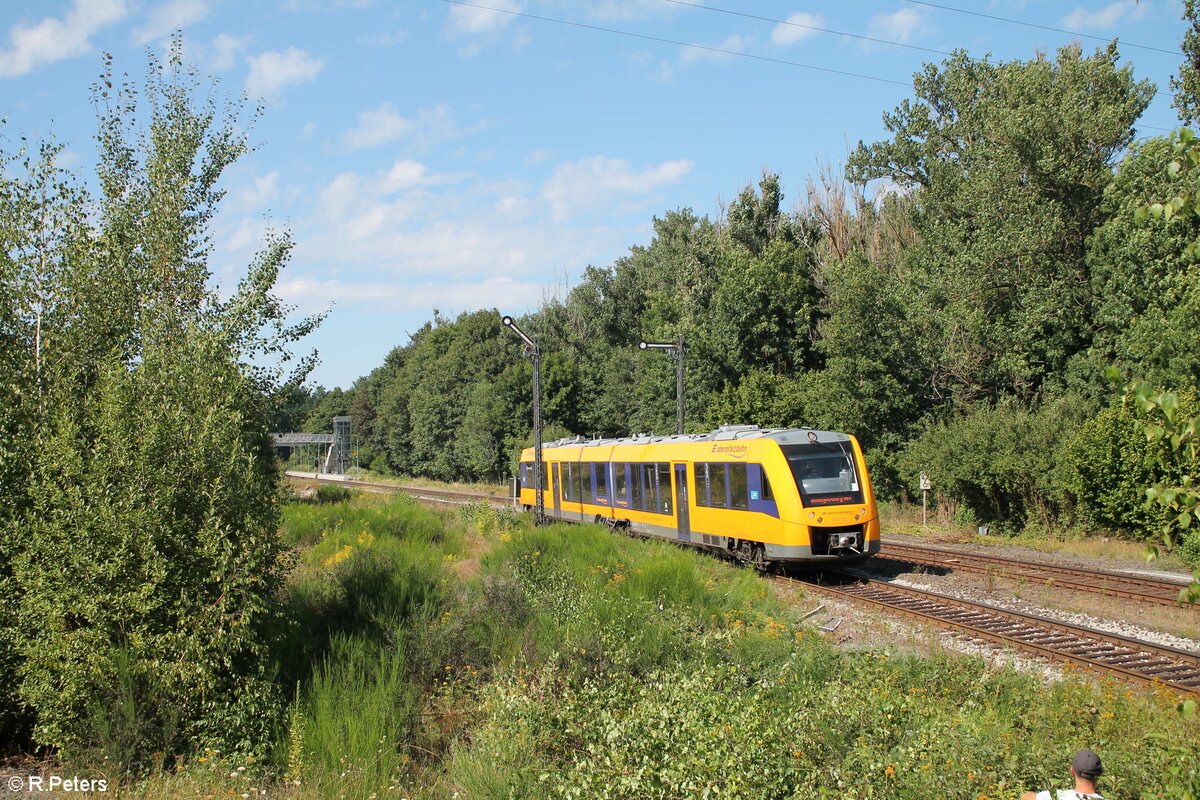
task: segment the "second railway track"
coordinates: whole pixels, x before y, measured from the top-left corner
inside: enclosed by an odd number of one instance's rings
[[[1158,605],[1178,606],[1180,592],[1188,583],[1187,578],[1176,579],[1105,570],[1091,570],[1017,559],[1005,556],[952,551],[926,546],[885,542],[882,552],[875,557],[918,565],[940,567],[948,570],[969,572],[1028,583],[1050,584],[1066,589],[1128,599]],[[1193,604],[1189,606],[1193,611],[1200,610],[1200,606]]]
[[[1022,651],[1137,683],[1160,684],[1182,692],[1200,693],[1200,655],[1185,650],[1152,643],[1040,616],[1019,612],[917,589],[863,579],[837,573],[838,584],[798,581],[816,592],[885,609]]]

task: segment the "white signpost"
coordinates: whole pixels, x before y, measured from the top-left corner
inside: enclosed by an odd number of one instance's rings
[[[927,497],[928,491],[932,488],[930,480],[925,472],[920,473],[920,488],[922,492],[922,527],[926,528],[927,506]]]

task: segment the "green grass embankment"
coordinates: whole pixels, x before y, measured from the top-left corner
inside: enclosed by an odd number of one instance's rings
[[[219,753],[202,754],[177,773],[157,775],[133,788],[134,796],[254,796],[266,786],[270,797],[421,798],[817,798],[821,797],[942,798],[1015,797],[1021,789],[1066,785],[1066,767],[1075,748],[1088,745],[1102,754],[1108,770],[1101,787],[1107,797],[1181,797],[1181,783],[1170,775],[1200,762],[1200,724],[1177,713],[1173,698],[1072,679],[1046,687],[1037,677],[989,669],[979,660],[955,656],[921,659],[886,651],[840,652],[799,621],[805,607],[789,606],[757,574],[663,543],[631,540],[588,525],[532,529],[524,519],[481,506],[442,516],[405,500],[358,497],[348,502],[288,507],[285,532],[297,555],[286,597],[287,619],[277,652],[277,672],[293,700],[269,764],[233,765]]]

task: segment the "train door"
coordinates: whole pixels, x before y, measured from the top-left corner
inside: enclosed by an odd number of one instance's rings
[[[687,487],[687,464],[675,463],[674,467],[675,479],[675,498],[676,502],[678,531],[677,538],[682,541],[691,542],[688,492]]]
[[[561,516],[560,512],[561,478],[561,462],[553,462],[552,483],[553,509],[554,515],[557,518]]]

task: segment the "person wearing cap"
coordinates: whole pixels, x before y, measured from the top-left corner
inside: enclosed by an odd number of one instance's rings
[[[1053,797],[1050,789],[1035,793],[1028,791],[1022,794],[1022,800],[1060,800],[1105,800],[1096,790],[1096,783],[1103,771],[1103,766],[1098,754],[1086,748],[1077,752],[1073,759],[1070,771],[1075,781],[1074,790],[1058,790]]]

